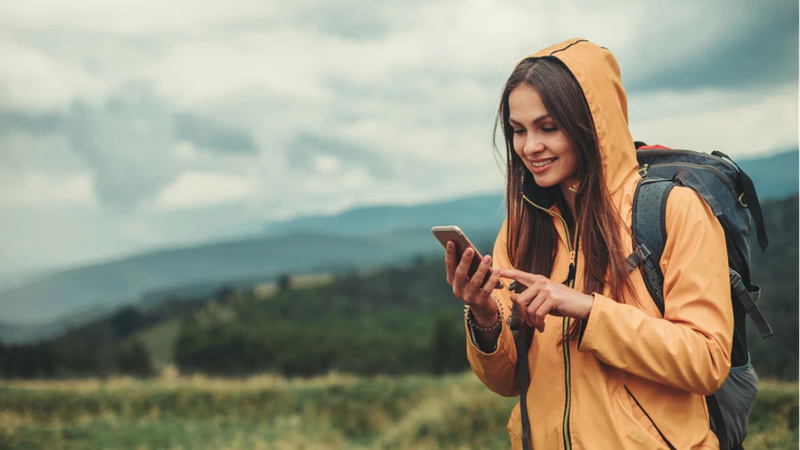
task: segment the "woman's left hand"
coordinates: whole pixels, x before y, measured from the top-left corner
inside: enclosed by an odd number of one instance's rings
[[[521,319],[543,333],[545,326],[544,318],[549,314],[557,316],[566,316],[577,319],[587,319],[595,299],[591,296],[580,292],[567,286],[553,281],[546,277],[517,270],[504,270],[500,270],[500,277],[512,279],[528,287],[521,293],[511,295],[511,300],[518,305]]]

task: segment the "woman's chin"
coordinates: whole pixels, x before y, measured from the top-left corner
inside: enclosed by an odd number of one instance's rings
[[[541,188],[549,188],[554,186],[558,184],[558,180],[554,180],[550,177],[536,177],[534,174],[534,180],[537,186]]]

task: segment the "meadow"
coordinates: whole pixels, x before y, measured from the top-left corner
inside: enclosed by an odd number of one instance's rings
[[[215,378],[203,376],[180,377],[174,368],[167,368],[160,377],[140,380],[127,377],[100,379],[3,381],[0,387],[0,450],[43,449],[113,449],[128,450],[160,449],[281,450],[348,449],[509,449],[505,424],[515,399],[501,397],[489,392],[470,372],[442,376],[422,375],[358,377],[336,373],[310,378],[288,378],[272,375],[261,375],[244,378]],[[762,381],[745,448],[751,450],[798,448],[798,387],[796,382]]]

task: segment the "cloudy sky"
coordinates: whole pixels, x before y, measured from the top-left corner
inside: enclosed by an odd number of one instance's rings
[[[798,5],[795,0],[675,1],[436,1],[298,0],[291,2],[240,0],[188,1],[124,0],[20,1],[0,0],[0,224],[0,273],[77,264],[234,233],[260,221],[339,211],[356,205],[421,202],[501,190],[504,182],[491,146],[493,117],[503,82],[519,59],[552,43],[580,35],[608,48],[618,57],[629,98],[631,126],[637,139],[696,149],[720,149],[739,159],[798,147]]]

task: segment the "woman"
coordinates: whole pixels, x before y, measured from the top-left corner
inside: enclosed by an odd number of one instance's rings
[[[633,194],[640,179],[633,141],[627,125],[626,100],[616,60],[609,51],[579,38],[546,49],[522,61],[507,80],[496,121],[502,127],[507,151],[507,217],[496,241],[493,258],[487,255],[471,280],[466,275],[473,252],[456,261],[453,242],[447,247],[447,281],[467,306],[468,358],[474,372],[490,390],[505,396],[519,396],[516,347],[507,320],[515,304],[522,320],[536,331],[526,356],[529,372],[526,397],[531,449],[717,449],[719,444],[710,428],[705,396],[719,389],[729,372],[733,324],[723,229],[702,199],[688,188],[674,188],[666,204],[667,243],[661,260],[666,308],[663,318],[646,289],[640,270],[627,273],[624,259],[632,252],[631,219]],[[508,424],[513,448],[523,448],[520,404],[516,405]],[[524,290],[493,289],[500,278],[523,285]],[[480,284],[487,272],[492,272],[486,284]]]

